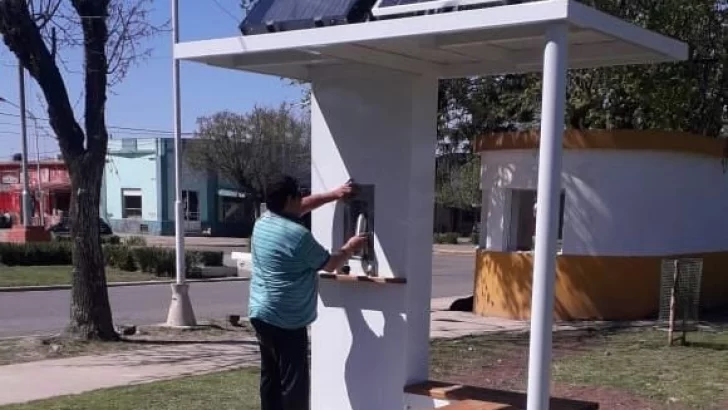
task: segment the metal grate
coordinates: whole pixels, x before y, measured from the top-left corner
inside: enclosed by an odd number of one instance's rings
[[[673,302],[673,291],[675,305],[673,321],[674,319],[674,331],[686,331],[693,330],[698,326],[703,264],[703,260],[698,258],[682,258],[680,259],[666,259],[662,261],[661,273],[659,321],[669,326],[671,321],[671,306]]]

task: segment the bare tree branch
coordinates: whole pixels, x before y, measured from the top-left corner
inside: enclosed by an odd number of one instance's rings
[[[230,112],[220,112],[208,117],[199,117],[196,139],[191,141],[187,153],[188,162],[196,169],[214,171],[222,178],[237,185],[239,189],[253,197],[256,202],[261,203],[265,196],[265,187],[269,178],[279,172],[288,173],[302,180],[310,179],[310,129],[307,119],[296,117],[287,106],[283,105],[277,109],[257,107],[247,114],[238,114]]]
[[[62,76],[55,63],[48,48],[44,42],[24,0],[5,0],[0,2],[0,32],[6,45],[17,56],[21,63],[39,84],[48,103],[48,110],[51,126],[58,137],[61,150],[70,155],[77,155],[83,152],[83,132],[75,119],[73,111],[69,102],[68,94]]]
[[[104,261],[99,232],[99,215],[100,193],[108,141],[108,133],[105,115],[106,103],[109,86],[123,78],[131,66],[150,53],[143,47],[145,39],[159,31],[150,21],[148,10],[152,0],[0,0],[0,33],[4,41],[39,85],[47,103],[50,124],[56,136],[69,171],[72,192],[70,208],[71,235],[74,239],[70,323],[67,329],[69,334],[84,339],[119,340],[114,328],[105,276]],[[56,51],[79,46],[83,52],[83,66],[84,128],[79,125],[70,102],[65,82],[57,64],[70,64],[62,57],[56,58]]]

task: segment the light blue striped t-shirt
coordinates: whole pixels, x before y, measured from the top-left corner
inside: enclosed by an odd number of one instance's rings
[[[330,255],[314,238],[311,232],[303,226],[294,221],[267,211],[255,224],[251,240],[252,276],[250,284],[249,317],[285,329],[297,329],[307,326],[315,320],[318,288],[318,271],[328,262]]]

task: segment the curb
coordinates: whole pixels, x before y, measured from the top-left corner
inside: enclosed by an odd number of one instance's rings
[[[50,285],[44,286],[39,286],[0,287],[0,293],[26,292],[37,291],[71,290],[72,285]],[[171,284],[175,282],[174,280],[152,280],[153,281],[118,282],[108,283],[106,288],[123,287],[149,286],[156,285]],[[186,283],[205,283],[228,282],[242,282],[249,281],[250,277],[226,277],[224,278],[194,279],[188,279]]]
[[[475,256],[476,252],[475,250],[449,250],[433,249],[433,254],[436,255],[449,255],[470,256]]]

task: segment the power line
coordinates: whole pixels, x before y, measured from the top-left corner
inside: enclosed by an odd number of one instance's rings
[[[163,135],[173,135],[173,131],[163,130],[158,129],[140,128],[108,125],[107,128],[110,130],[115,130],[136,132],[143,133]],[[0,112],[0,116],[5,116],[9,117],[20,118],[19,114]],[[182,135],[194,135],[194,132],[183,132]],[[37,120],[44,121],[48,121],[48,118],[42,118],[36,117]],[[43,128],[50,131],[50,128],[46,126],[40,126],[37,128]]]

